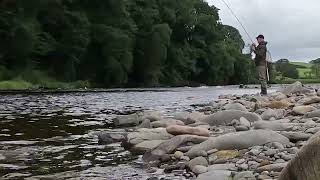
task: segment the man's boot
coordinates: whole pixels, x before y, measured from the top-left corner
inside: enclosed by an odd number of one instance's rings
[[[267,88],[265,87],[261,87],[261,95],[263,96],[267,96]]]

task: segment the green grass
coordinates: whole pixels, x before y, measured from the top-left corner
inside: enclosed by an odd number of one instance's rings
[[[66,90],[75,89],[79,89],[90,88],[90,86],[89,82],[85,81],[79,81],[67,83],[63,82],[53,81],[48,81],[35,84],[28,82],[24,80],[18,79],[13,79],[15,80],[0,81],[0,90],[28,90],[45,89],[54,90],[59,89]]]
[[[303,62],[290,62],[290,64],[292,64],[296,66],[299,73],[299,78],[304,79],[308,79],[313,78],[313,75],[311,75],[311,78],[309,75],[311,71],[312,64]]]
[[[311,68],[312,66],[312,64],[304,62],[291,62],[289,63],[295,65],[300,66],[304,66],[306,68]]]
[[[30,83],[25,81],[19,80],[11,80],[7,81],[1,81],[0,84],[0,90],[23,90],[32,89],[35,87]]]

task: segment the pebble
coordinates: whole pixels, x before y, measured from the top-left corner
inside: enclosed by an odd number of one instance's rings
[[[182,156],[184,156],[184,153],[180,151],[176,151],[174,154],[174,157],[177,159],[181,159]]]
[[[190,161],[190,158],[187,156],[183,156],[179,159],[181,160],[188,161]]]
[[[245,163],[238,165],[238,168],[241,170],[248,170],[249,169],[249,165]]]

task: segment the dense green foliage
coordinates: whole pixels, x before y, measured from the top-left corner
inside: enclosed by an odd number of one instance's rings
[[[296,66],[292,64],[290,64],[289,60],[285,59],[281,59],[276,62],[275,63],[275,67],[276,71],[280,72],[283,77],[291,78],[294,79],[298,79],[299,77],[299,73]]]
[[[150,86],[169,85],[174,86],[200,84],[214,85],[221,84],[248,83],[253,81],[255,77],[254,66],[249,57],[241,53],[244,43],[237,29],[222,24],[219,19],[217,7],[210,7],[204,0],[60,0],[1,0],[0,5],[0,81],[15,79],[27,81],[34,84],[43,84],[48,81],[55,81],[72,82],[80,80],[91,84],[96,87]]]

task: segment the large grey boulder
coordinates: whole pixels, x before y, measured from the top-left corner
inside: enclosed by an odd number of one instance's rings
[[[176,136],[167,141],[166,141],[158,146],[158,147],[149,152],[148,152],[143,156],[143,160],[148,163],[149,162],[159,161],[163,155],[172,153],[175,150],[180,146],[185,143],[190,142],[195,143],[193,144],[198,144],[207,140],[209,138],[207,137],[191,135],[178,135],[180,136]]]
[[[286,137],[292,142],[305,141],[309,139],[312,135],[312,134],[305,133],[301,132],[288,132],[284,131],[284,132],[279,133],[283,135]]]
[[[201,151],[208,151],[212,149],[227,150],[241,149],[245,149],[254,146],[259,146],[272,142],[278,142],[282,144],[290,144],[290,142],[288,138],[280,134],[273,131],[265,130],[251,130],[251,131],[232,133],[227,134],[219,136],[219,137],[210,138],[206,141],[200,144],[194,146],[184,155],[186,155],[192,158],[193,157],[197,157]]]
[[[98,135],[98,143],[101,144],[110,144],[118,142],[122,142],[125,138],[125,135],[124,134],[112,133],[101,133],[99,134]]]
[[[319,180],[320,178],[320,153],[319,149],[320,145],[320,132],[318,132],[307,141],[307,142],[301,149],[298,153],[289,163],[282,171],[279,180],[290,180],[294,179],[303,180]]]
[[[172,125],[174,126],[169,126],[166,128],[167,132],[173,135],[179,135],[188,134],[193,135],[204,136],[209,137],[210,133],[208,129],[197,127],[190,127],[186,126]]]
[[[231,176],[231,171],[221,170],[216,170],[212,171],[209,171],[205,173],[199,175],[196,180],[229,180],[229,179]]]
[[[261,118],[264,120],[270,120],[271,117],[272,119],[272,117],[276,119],[279,119],[284,118],[284,117],[286,113],[287,112],[283,109],[268,109],[262,113]]]
[[[202,120],[203,122],[207,123],[212,126],[227,125],[231,123],[234,119],[238,120],[242,117],[246,118],[248,121],[253,122],[262,120],[260,116],[254,113],[247,112],[236,110],[224,110],[226,111],[221,111],[214,114]]]
[[[316,108],[312,106],[296,106],[293,108],[293,112],[298,115],[304,115],[308,113],[316,110]]]
[[[305,94],[310,93],[313,91],[309,89],[308,89],[303,86],[301,82],[296,82],[292,84],[283,89],[281,92],[286,95],[293,94],[298,94],[296,93],[301,94],[299,93]]]
[[[140,143],[145,141],[158,140],[168,140],[172,138],[173,137],[171,134],[167,133],[166,129],[164,128],[149,129],[141,128],[134,132],[128,134],[125,141],[123,145],[130,148],[132,146]]]
[[[232,104],[228,104],[223,108],[226,110],[238,110],[246,112],[248,112],[248,111],[245,106],[239,103],[230,103]]]
[[[133,146],[130,151],[135,153],[136,154],[144,154],[144,153],[153,149],[157,147],[161,144],[167,140],[151,140],[149,141],[144,141],[140,143]]]
[[[300,125],[296,123],[282,123],[274,121],[261,121],[253,123],[253,125],[252,125],[254,129],[261,129],[277,131],[288,131],[293,129],[293,127]]]
[[[252,171],[245,171],[243,172],[238,173],[234,176],[234,180],[256,180],[256,179]]]
[[[113,124],[116,126],[124,126],[133,125],[137,125],[144,121],[145,119],[149,119],[151,121],[156,121],[161,120],[161,113],[157,111],[144,111],[146,112],[141,112],[129,115],[123,115],[117,116],[117,117],[113,119]]]

